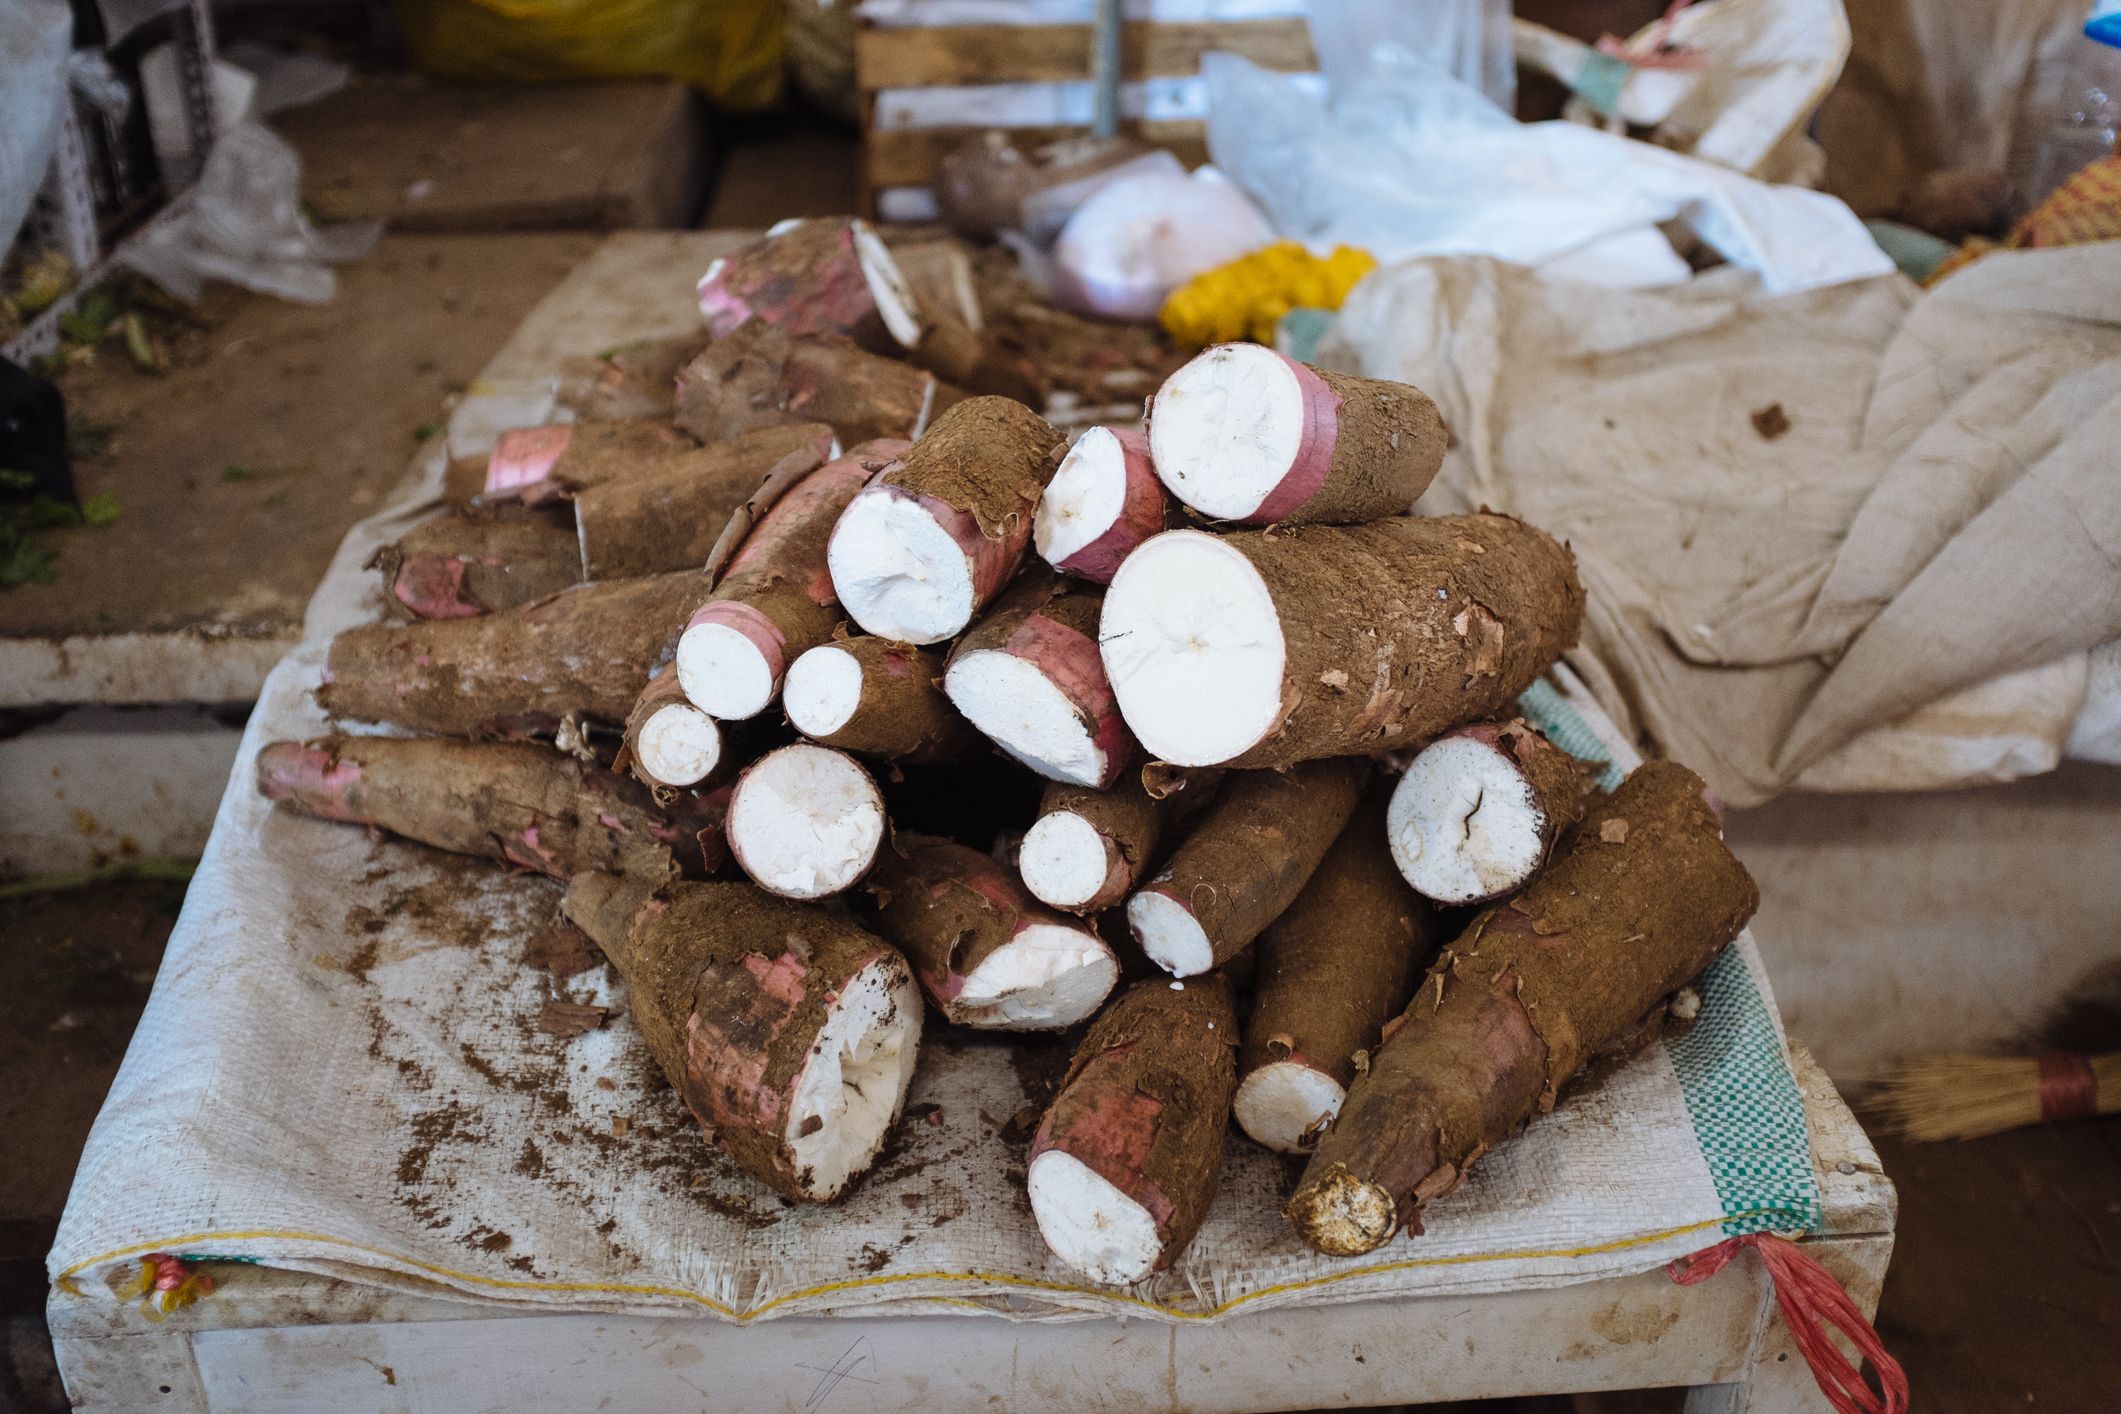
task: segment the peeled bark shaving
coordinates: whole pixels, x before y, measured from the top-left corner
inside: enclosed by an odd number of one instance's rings
[[[333,736],[306,743],[268,743],[257,756],[256,777],[261,794],[301,814],[371,827],[444,850],[495,860],[561,879],[593,868],[659,881],[677,876],[700,877],[716,872],[724,860],[723,823],[727,796],[678,794],[659,804],[639,783],[531,743],[475,743],[448,739]]]
[[[1128,901],[1127,916],[1133,935],[1153,962],[1176,977],[1188,977],[1207,972],[1242,951],[1297,898],[1353,814],[1369,772],[1366,762],[1334,759],[1287,770],[1233,773],[1225,779],[1220,793],[1164,867]]]
[[[905,960],[887,944],[833,913],[770,897],[746,884],[730,882],[656,886],[603,873],[584,873],[572,881],[563,905],[565,915],[595,941],[627,984],[629,1013],[661,1070],[708,1135],[742,1170],[791,1200],[831,1202],[872,1165],[902,1108],[913,1076],[922,1022],[920,999]]]
[[[917,644],[936,643],[960,633],[1009,583],[1023,559],[1039,499],[1062,457],[1063,436],[1034,412],[1006,398],[984,397],[961,402],[944,413],[898,464],[884,471],[848,508],[833,534],[827,558],[840,599],[854,621],[871,634]]]
[[[1208,518],[1249,524],[1360,523],[1406,512],[1436,476],[1450,437],[1433,401],[1414,386],[1317,370],[1260,345],[1239,343],[1213,346],[1170,375],[1149,406],[1149,443],[1156,471],[1174,496]]]
[[[474,618],[356,627],[333,639],[317,701],[326,713],[343,719],[390,724],[440,736],[525,735],[550,733],[569,717],[614,727],[624,723],[634,707],[646,665],[655,663],[669,637],[670,625],[684,620],[709,593],[702,576],[691,572],[583,585],[530,605]]]
[[[1581,817],[1593,788],[1589,768],[1520,719],[1476,724],[1447,734],[1418,752],[1395,787],[1385,833],[1399,871],[1425,897],[1450,905],[1486,902],[1522,887],[1545,863],[1559,837]]]
[[[864,889],[873,904],[876,929],[905,952],[927,996],[948,1022],[969,1027],[1020,1031],[1061,1030],[1089,1016],[1103,1003],[1118,980],[1119,966],[1112,949],[1084,922],[1049,911],[1032,900],[1005,867],[983,852],[943,838],[898,832],[882,852]]]
[[[1383,835],[1387,792],[1374,785],[1293,904],[1265,930],[1250,954],[1257,960],[1252,1006],[1244,1031],[1233,1116],[1256,1142],[1284,1153],[1307,1153],[1339,1112],[1349,1086],[1366,1069],[1387,1023],[1404,1009],[1438,942],[1433,913],[1398,874]]]
[[[949,658],[943,688],[958,711],[1005,752],[1045,778],[1101,789],[1111,786],[1136,752],[1105,674],[1097,640],[1102,593],[1040,571],[1024,575],[958,641]]]
[[[986,740],[953,708],[941,687],[945,658],[937,651],[871,636],[849,636],[808,650],[788,669],[781,699],[790,723],[812,741],[865,756],[915,764],[966,759],[987,752]]]
[[[769,509],[732,559],[710,598],[688,619],[677,642],[675,665],[686,695],[700,709],[722,719],[743,719],[761,712],[777,698],[788,666],[796,657],[828,641],[843,618],[826,565],[826,543],[845,508],[879,470],[907,447],[903,442],[868,443],[804,476]]]
[[[1719,818],[1699,777],[1677,763],[1652,761],[1591,806],[1547,868],[1510,900],[1487,907],[1435,963],[1400,1023],[1350,1090],[1339,1118],[1321,1137],[1287,1212],[1307,1243],[1333,1256],[1374,1251],[1402,1228],[1419,1235],[1421,1206],[1456,1187],[1470,1165],[1536,1113],[1549,1109],[1584,1064],[1637,1030],[1644,1017],[1692,980],[1742,929],[1758,905],[1758,888],[1722,841]]]
[[[1031,1145],[1028,1173],[1029,1199],[1042,1236],[1057,1258],[1094,1280],[1117,1285],[1136,1282],[1169,1265],[1194,1238],[1216,1195],[1235,1076],[1236,1018],[1229,984],[1218,975],[1179,985],[1157,980],[1136,983],[1100,1014],[1076,1052],[1061,1090],[1046,1112]]]
[[[1577,641],[1585,603],[1572,556],[1561,543],[1513,517],[1482,514],[1456,517],[1401,517],[1370,524],[1217,535],[1182,529],[1156,537],[1127,558],[1108,590],[1099,633],[1107,672],[1128,726],[1152,755],[1174,764],[1279,767],[1325,757],[1371,754],[1429,740],[1457,725],[1498,715]]]

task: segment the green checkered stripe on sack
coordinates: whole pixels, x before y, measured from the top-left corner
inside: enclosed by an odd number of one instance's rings
[[[1696,1025],[1685,1035],[1664,1042],[1682,1089],[1696,1138],[1725,1212],[1724,1233],[1815,1231],[1821,1224],[1821,1209],[1803,1106],[1780,1032],[1746,959],[1735,949],[1726,949],[1704,972],[1698,986],[1704,1004]],[[1614,789],[1625,776],[1611,752],[1570,703],[1543,679],[1519,697],[1520,711],[1551,740],[1580,759],[1603,765],[1597,779],[1602,788]]]

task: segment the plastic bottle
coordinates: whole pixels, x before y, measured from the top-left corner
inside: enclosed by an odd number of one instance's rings
[[[2083,28],[2082,37],[2073,43],[2052,84],[2044,121],[2020,194],[2021,206],[2030,209],[2088,163],[2113,153],[2121,126],[2121,0],[2098,0]]]

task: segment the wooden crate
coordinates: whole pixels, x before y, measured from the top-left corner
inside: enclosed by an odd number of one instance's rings
[[[864,135],[864,194],[871,213],[890,219],[924,220],[934,214],[931,184],[942,157],[963,141],[989,128],[1009,128],[1036,142],[1087,131],[1092,100],[1090,77],[1094,36],[1090,0],[871,0],[857,11],[856,66]],[[1205,82],[1198,76],[1204,54],[1233,52],[1271,69],[1311,74],[1317,66],[1299,0],[1127,0],[1123,33],[1122,131],[1169,146],[1191,165],[1205,160]]]

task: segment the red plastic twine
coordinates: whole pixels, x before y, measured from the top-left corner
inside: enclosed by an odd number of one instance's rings
[[[1836,1278],[1795,1244],[1774,1234],[1758,1233],[1731,1238],[1667,1265],[1674,1282],[1683,1286],[1701,1283],[1720,1271],[1745,1247],[1755,1247],[1766,1265],[1781,1313],[1823,1393],[1838,1414],[1906,1414],[1910,1397],[1907,1376]],[[1872,1365],[1880,1387],[1875,1392],[1828,1334],[1828,1325],[1840,1331]]]
[[[2086,1057],[2073,1053],[2050,1052],[2038,1056],[2038,1097],[2042,1121],[2049,1123],[2090,1117],[2097,1112],[2097,1079]]]

